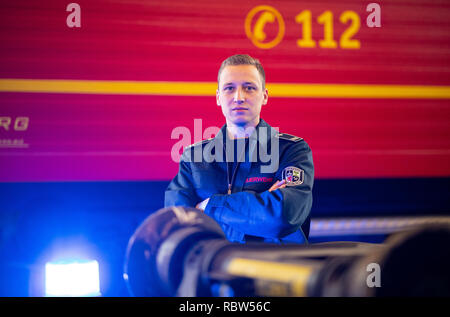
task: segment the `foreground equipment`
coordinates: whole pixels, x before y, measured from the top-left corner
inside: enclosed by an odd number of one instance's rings
[[[351,242],[329,242],[305,245],[291,244],[280,245],[255,242],[246,244],[228,243],[219,225],[212,219],[196,208],[170,207],[158,211],[147,218],[130,239],[126,253],[124,278],[132,296],[184,296],[188,297],[209,296],[450,296],[450,254],[448,247],[450,243],[450,227],[445,225],[422,227],[392,235],[382,244]]]

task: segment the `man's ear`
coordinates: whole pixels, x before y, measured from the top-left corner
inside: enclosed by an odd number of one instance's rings
[[[266,105],[268,101],[268,91],[266,88],[264,92],[264,97],[262,105]]]
[[[217,106],[220,106],[220,104],[219,91],[217,88],[216,93],[216,100]]]

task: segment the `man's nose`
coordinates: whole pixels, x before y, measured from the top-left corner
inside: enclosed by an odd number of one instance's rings
[[[245,99],[244,93],[243,92],[241,88],[237,88],[234,96],[234,101],[235,103],[240,104],[244,103]]]

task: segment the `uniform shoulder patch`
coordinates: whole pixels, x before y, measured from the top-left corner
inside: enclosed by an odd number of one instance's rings
[[[284,179],[286,183],[286,186],[296,186],[302,184],[303,184],[305,176],[304,174],[304,170],[301,169],[293,166],[289,166],[282,170],[282,179]]]
[[[302,140],[303,140],[303,138],[289,134],[285,133],[278,133],[277,136],[278,138],[291,141],[294,142],[298,142]]]
[[[203,144],[208,142],[214,139],[212,138],[208,138],[210,139],[203,140],[195,143],[185,147],[187,148],[185,149],[189,149],[188,148]]]

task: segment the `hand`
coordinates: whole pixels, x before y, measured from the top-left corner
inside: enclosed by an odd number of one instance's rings
[[[206,199],[196,205],[197,210],[198,209],[201,209],[203,211],[205,210],[207,205],[209,201],[209,198]]]
[[[286,182],[284,179],[280,181],[278,181],[272,185],[272,186],[269,190],[269,192],[273,191],[280,188],[285,188],[286,186]]]

